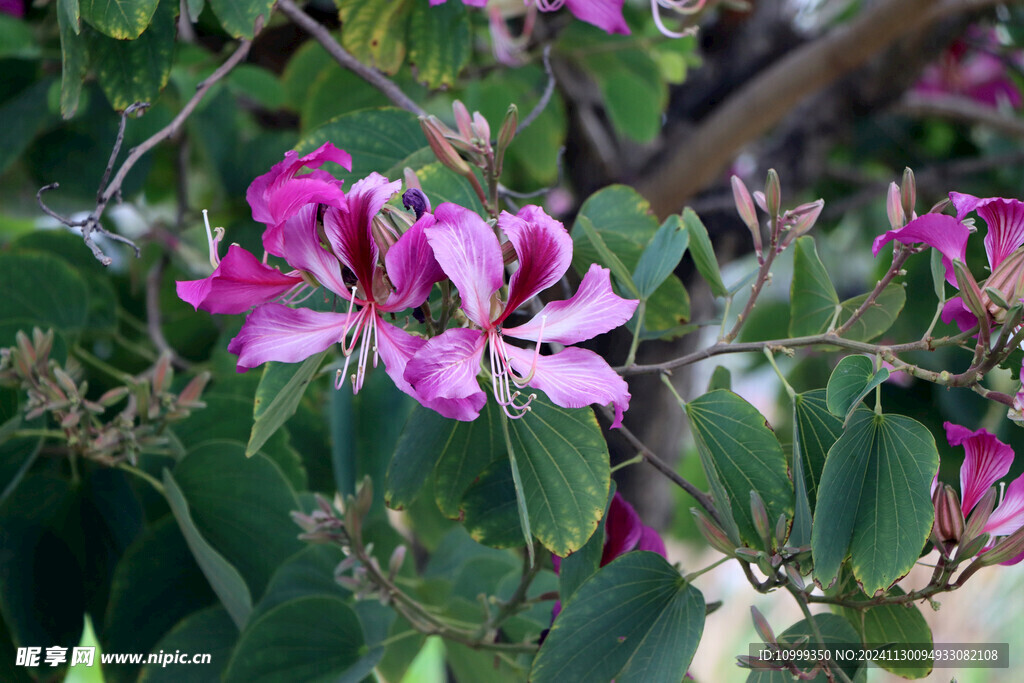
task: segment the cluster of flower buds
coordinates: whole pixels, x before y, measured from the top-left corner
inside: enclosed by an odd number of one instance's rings
[[[187,418],[192,409],[205,407],[200,398],[210,375],[206,373],[198,374],[177,395],[169,390],[174,377],[170,355],[163,355],[150,370],[132,379],[131,383],[109,390],[95,400],[88,399],[88,383],[79,380],[80,368],[71,361],[63,366],[50,357],[54,339],[53,330],[43,332],[37,328],[32,331],[32,338],[20,331],[16,334],[16,346],[0,350],[0,384],[22,388],[27,394],[24,419],[30,421],[47,416],[62,431],[69,452],[109,466],[127,460],[134,463],[139,452],[164,446],[168,440],[163,435],[166,424]],[[114,417],[103,419],[107,409],[126,399],[126,406]]]
[[[789,581],[797,590],[804,591],[806,584],[797,565],[810,566],[810,546],[786,546],[790,530],[790,521],[785,514],[780,514],[772,528],[767,509],[760,495],[755,491],[751,491],[750,502],[751,515],[762,546],[761,548],[742,547],[738,537],[733,538],[717,524],[697,509],[692,510],[695,517],[698,530],[711,546],[728,557],[734,557],[757,566],[765,576],[777,576],[780,569],[784,570]]]
[[[767,176],[764,191],[755,191],[752,196],[743,181],[737,176],[732,176],[731,181],[734,200],[739,215],[751,233],[755,252],[760,263],[764,262],[764,237],[754,204],[769,215],[768,234],[768,242],[777,253],[781,253],[798,238],[808,233],[815,225],[821,213],[824,203],[822,199],[800,205],[790,210],[782,211],[781,185],[778,174],[774,169],[769,169]]]
[[[362,536],[363,523],[372,506],[373,494],[371,480],[367,476],[357,489],[356,495],[349,495],[343,500],[340,494],[336,494],[333,503],[317,493],[316,498],[317,507],[309,515],[296,511],[291,513],[292,519],[304,530],[299,539],[317,543],[327,543],[339,546],[346,557],[335,569],[334,575],[337,582],[354,593],[358,601],[375,595],[385,604],[391,599],[393,582],[404,561],[407,549],[401,544],[393,552],[389,561],[388,572],[384,573],[373,554],[373,543],[363,545]]]
[[[505,152],[517,133],[519,119],[516,105],[510,104],[498,133],[497,140],[492,143],[490,125],[478,111],[471,114],[461,101],[456,100],[453,105],[453,113],[457,130],[452,130],[435,116],[421,117],[420,122],[431,149],[441,163],[470,182],[485,206],[491,198],[485,195],[472,167],[479,169],[490,184],[496,184],[502,172]]]
[[[810,636],[802,636],[791,642],[780,643],[764,616],[756,607],[752,606],[751,611],[752,619],[755,630],[765,644],[767,650],[773,653],[772,658],[763,659],[759,656],[747,655],[737,656],[737,663],[742,668],[758,671],[786,671],[796,680],[815,680],[824,668],[823,662],[816,662],[810,669],[805,671],[799,667],[793,657],[773,655],[788,649],[801,649],[806,647],[810,641]]]

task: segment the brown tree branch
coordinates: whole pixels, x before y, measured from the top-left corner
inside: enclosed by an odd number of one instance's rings
[[[649,173],[638,189],[649,199],[656,214],[663,217],[678,211],[686,200],[722,174],[727,165],[744,145],[768,131],[806,97],[820,90],[856,68],[903,36],[922,27],[936,15],[928,12],[935,0],[883,0],[865,10],[856,18],[782,57],[730,97],[699,124],[670,157]]]
[[[893,112],[917,118],[937,117],[969,124],[978,124],[987,126],[1005,134],[1016,137],[1024,137],[1024,120],[995,108],[979,104],[965,97],[935,94],[923,95],[908,92],[893,108]]]

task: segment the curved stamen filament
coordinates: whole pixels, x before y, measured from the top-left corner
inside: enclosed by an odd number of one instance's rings
[[[215,269],[219,266],[220,260],[218,252],[219,250],[219,244],[222,240],[225,233],[224,228],[220,227],[212,229],[208,218],[208,210],[204,209],[202,210],[208,242],[209,256],[211,266]]]
[[[681,38],[696,35],[696,27],[692,27],[679,31],[673,31],[667,28],[662,19],[660,7],[664,7],[685,14],[693,14],[700,11],[704,7],[706,0],[651,0],[651,11],[657,27],[662,34],[671,38]]]
[[[535,0],[535,4],[541,11],[554,11],[561,8],[564,4],[564,0]]]

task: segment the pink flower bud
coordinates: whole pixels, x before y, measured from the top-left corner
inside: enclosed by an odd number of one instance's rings
[[[467,140],[473,137],[472,126],[472,119],[465,105],[459,100],[455,100],[452,106],[454,116],[457,127],[461,136]]]
[[[767,176],[765,187],[765,195],[766,203],[769,215],[773,217],[778,216],[781,209],[781,186],[779,177],[775,169],[769,169]]]
[[[902,206],[904,214],[908,217],[913,217],[916,203],[916,180],[912,170],[908,166],[904,171],[902,180],[901,191]]]
[[[752,234],[755,251],[758,255],[762,253],[762,240],[760,226],[757,217],[754,203],[743,181],[738,176],[732,175],[731,181],[734,200],[737,210],[741,218]]]
[[[889,186],[886,204],[888,219],[892,229],[897,229],[906,224],[906,215],[903,209],[901,196],[899,186],[893,181]]]

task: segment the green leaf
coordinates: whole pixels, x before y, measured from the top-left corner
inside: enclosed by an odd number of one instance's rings
[[[324,351],[308,358],[301,363],[286,364],[282,363],[267,363],[265,367],[255,395],[253,410],[253,424],[245,454],[251,456],[260,450],[274,433],[295,413],[307,387],[319,368],[328,351]]]
[[[173,478],[188,504],[190,515],[197,531],[233,565],[245,579],[252,595],[260,597],[274,571],[282,562],[302,548],[297,538],[299,530],[290,517],[291,512],[302,507],[278,466],[261,454],[246,458],[242,446],[229,442],[208,442],[192,449],[175,468]]]
[[[721,501],[716,494],[716,507],[730,509],[742,539],[754,546],[761,545],[750,510],[750,491],[757,491],[767,507],[769,520],[774,522],[782,513],[791,518],[793,511],[793,488],[788,476],[786,458],[777,439],[758,410],[736,394],[723,390],[715,390],[687,403],[686,409],[696,440],[699,454],[709,481],[719,481],[727,499]]]
[[[793,337],[815,335],[824,332],[835,315],[836,309],[839,304],[838,296],[824,266],[819,258],[813,237],[805,236],[796,240],[794,254],[794,272],[790,290],[791,296],[789,335]]]
[[[333,596],[342,599],[348,599],[351,593],[334,580],[334,572],[339,563],[344,559],[344,554],[339,547],[331,545],[308,545],[280,565],[273,575],[261,600],[255,607],[250,618],[254,620],[276,606],[300,597],[315,595]]]
[[[831,449],[823,469],[814,516],[812,547],[815,580],[827,587],[837,578],[842,562],[850,555],[853,574],[869,596],[890,586],[909,571],[917,560],[931,528],[934,512],[929,493],[931,483],[938,467],[938,455],[933,436],[923,425],[908,417],[896,415],[878,415],[865,409],[854,412],[844,433]]]
[[[416,71],[419,79],[433,89],[453,85],[462,68],[468,63],[471,53],[471,38],[469,17],[465,6],[460,2],[448,2],[440,6],[433,7],[417,1],[413,6],[409,23],[408,45],[410,63]]]
[[[225,683],[267,683],[284,680],[321,681],[336,681],[366,653],[366,647],[360,622],[355,612],[339,598],[326,596],[307,596],[283,603],[256,619],[242,632],[224,676]]]
[[[239,631],[224,608],[219,605],[192,614],[177,624],[151,651],[168,653],[179,652],[210,654],[210,664],[189,665],[187,677],[190,683],[219,683],[226,663],[238,638]],[[155,662],[146,665],[138,679],[139,683],[178,683],[183,679],[180,668]]]
[[[90,36],[88,49],[98,81],[112,107],[116,110],[122,111],[135,102],[154,102],[168,82],[172,64],[176,30],[177,3],[170,0],[164,0],[157,9],[148,28],[134,40],[118,40],[98,33]]]
[[[80,23],[78,17],[78,0],[58,0],[58,10],[57,14],[62,60],[62,72],[60,106],[61,115],[65,119],[71,118],[76,112],[79,102],[83,80],[87,69],[87,49],[85,36],[80,36]]]
[[[883,368],[876,373],[872,359],[861,354],[842,358],[833,371],[827,385],[826,401],[829,411],[835,416],[845,418],[856,407],[867,394],[889,376],[888,370]]]
[[[942,252],[932,249],[930,259],[930,271],[932,276],[933,286],[938,301],[945,301],[945,268],[942,262]]]
[[[364,64],[369,64],[392,76],[402,66],[406,51],[406,30],[412,5],[410,0],[395,0],[371,2],[364,0],[336,0],[343,25],[342,36],[342,45]]]
[[[455,438],[462,425],[473,424],[450,420],[425,407],[417,406],[409,416],[398,442],[386,474],[384,499],[388,507],[401,511],[413,503],[430,476],[439,457],[439,449],[445,448],[449,441]]]
[[[815,390],[797,395],[794,400],[796,427],[795,443],[798,447],[810,506],[814,508],[822,472],[829,450],[843,433],[843,419],[836,417],[830,413],[827,407],[825,390]]]
[[[636,285],[642,298],[648,298],[672,273],[684,254],[689,241],[689,233],[685,230],[680,215],[671,215],[660,227],[642,253],[633,274],[632,280]]]
[[[586,55],[581,61],[601,91],[607,112],[615,129],[624,136],[640,143],[652,141],[661,130],[663,114],[668,101],[668,87],[659,76],[657,63],[652,59],[647,50],[633,47],[621,47],[614,50],[595,50]],[[623,41],[616,37],[605,41],[607,45]]]
[[[607,245],[604,240],[594,227],[590,219],[585,216],[581,215],[577,217],[576,225],[579,226],[598,254],[602,263],[609,267],[619,285],[635,298],[640,298],[640,293],[629,271],[619,258]]]
[[[729,295],[729,291],[722,281],[718,264],[707,230],[700,219],[694,211],[688,207],[683,210],[683,220],[689,235],[689,247],[691,255],[700,274],[708,283],[714,295],[724,297]]]
[[[827,647],[849,646],[859,642],[858,635],[851,625],[840,615],[826,613],[813,616],[815,626],[821,634],[823,643]],[[789,644],[806,643],[806,648],[817,648],[816,634],[810,623],[805,619],[788,628],[776,638],[780,644]],[[762,671],[752,671],[747,679],[747,683],[790,683],[795,679],[790,673],[783,671]],[[861,680],[857,674],[862,663],[858,662],[850,662],[841,667],[851,681]],[[825,683],[827,679],[825,673],[820,673],[811,680],[817,683]],[[800,668],[808,672],[812,667],[808,665]]]
[[[197,564],[202,570],[212,588],[238,628],[244,625],[252,609],[252,598],[245,581],[237,569],[208,543],[196,527],[191,516],[188,503],[168,469],[164,470],[163,479],[167,501]]]
[[[684,581],[677,570],[655,552],[629,552],[615,560],[588,579],[564,605],[534,662],[529,679],[535,683],[575,680],[632,682],[637,681],[682,681],[700,639],[704,627],[705,603],[700,591]]]
[[[110,598],[106,613],[105,625],[101,633],[101,643],[107,652],[148,652],[181,620],[194,611],[214,603],[216,598],[201,570],[194,560],[189,548],[173,517],[168,515],[154,524],[125,551],[115,569],[111,583]],[[135,673],[138,667],[132,667],[124,673]],[[116,674],[120,674],[125,665],[118,665]]]
[[[301,125],[300,130],[304,133],[325,124],[338,116],[365,109],[384,107],[390,104],[389,100],[378,90],[351,71],[342,68],[336,63],[331,61],[316,73],[307,93],[300,101],[299,111]],[[343,99],[337,96],[340,92],[346,93]]]
[[[628,296],[639,299],[639,291],[632,282],[631,270],[637,266],[643,250],[651,241],[658,229],[657,220],[651,215],[649,202],[630,187],[613,185],[596,192],[583,203],[572,232],[574,243],[573,266],[582,277],[593,262],[599,262],[611,268],[622,291]],[[642,338],[671,338],[688,332],[679,324],[688,320],[690,313],[689,296],[678,276],[671,275],[649,296],[644,317]],[[580,218],[587,218],[605,246],[600,253],[589,237]]]
[[[861,635],[861,640],[867,644],[877,645],[892,644],[897,648],[901,646],[910,646],[916,650],[927,644],[932,645],[932,632],[918,606],[913,604],[895,605],[881,605],[860,609],[841,606],[840,611]],[[933,665],[932,657],[925,660],[916,659],[898,662],[882,659],[874,660],[877,665],[904,678],[912,679],[925,677],[932,671]],[[898,596],[906,593],[896,585],[888,594]]]
[[[564,556],[581,548],[595,531],[603,514],[610,484],[610,469],[607,444],[591,409],[565,409],[551,403],[545,396],[538,394],[531,404],[531,410],[520,419],[512,421],[509,426],[510,438],[521,472],[526,506],[533,534],[553,553]]]
[[[731,371],[727,367],[719,365],[713,371],[708,383],[707,392],[713,391],[717,389],[732,390],[731,383]]]
[[[857,341],[869,341],[879,336],[891,327],[899,315],[904,305],[906,298],[905,290],[901,284],[891,283],[883,290],[875,301],[875,305],[866,310],[864,314],[857,320],[843,336],[846,339]],[[843,302],[839,320],[840,325],[846,322],[867,298],[868,294],[864,294],[847,300]]]
[[[86,325],[88,306],[88,286],[80,274],[58,257],[39,252],[0,252],[0,289],[4,294],[0,299],[0,322],[13,324],[2,327],[5,333],[0,339],[0,347],[12,346],[15,340],[14,333],[19,327],[29,333],[35,325],[44,330],[52,328],[71,335],[79,331]],[[30,273],[31,279],[25,277]]]
[[[108,1],[96,0],[80,0],[79,8],[81,15],[88,23],[107,36],[120,40],[133,40],[139,37],[150,24],[158,5],[158,0],[112,0]],[[70,14],[69,8],[65,8],[64,13]]]
[[[605,528],[608,516],[608,512],[614,493],[614,481],[611,492],[604,513],[597,529],[590,539],[583,548],[561,561],[558,577],[559,585],[558,590],[560,597],[567,600],[572,597],[582,584],[599,570],[605,542]]]
[[[438,456],[434,470],[434,492],[436,502],[440,511],[452,520],[460,517],[463,498],[470,486],[492,462],[504,463],[505,446],[501,432],[499,409],[493,402],[488,401],[477,419],[471,422],[444,420],[455,425],[449,426],[448,436],[443,445],[432,449]],[[421,437],[416,444],[419,449],[427,447]]]
[[[476,542],[494,548],[509,548],[522,546],[524,542],[519,503],[509,461],[503,458],[494,462],[481,473],[466,491],[460,504],[465,529]]]
[[[231,89],[236,95],[254,100],[260,105],[272,111],[284,107],[287,99],[285,89],[278,77],[271,70],[244,63],[238,65],[231,71],[226,80]]]
[[[349,172],[332,165],[331,171],[348,186],[373,171],[384,173],[428,144],[416,116],[410,112],[393,108],[356,111],[336,117],[308,134],[295,147],[300,154],[308,153],[328,141],[349,152],[353,159],[353,170]]]
[[[252,39],[254,35],[254,29],[257,19],[262,16],[265,24],[269,22],[274,0],[209,0],[209,5],[219,20],[222,26],[232,37]],[[190,12],[195,8],[190,6]]]
[[[16,17],[5,14],[0,14],[0,59],[34,59],[40,56],[40,50],[29,24]]]

